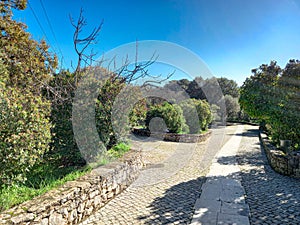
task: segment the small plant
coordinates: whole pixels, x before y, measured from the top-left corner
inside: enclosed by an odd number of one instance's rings
[[[123,156],[124,154],[130,150],[130,146],[128,144],[121,142],[123,143],[120,143],[116,145],[109,150],[108,149],[108,153],[109,157],[115,158],[119,158]]]

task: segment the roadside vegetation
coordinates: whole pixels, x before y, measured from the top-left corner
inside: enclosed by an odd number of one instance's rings
[[[118,121],[123,124],[116,133],[116,121],[112,120],[112,113],[124,114],[128,108],[120,94],[127,86],[135,94],[126,96],[126,100],[139,99],[138,87],[132,84],[140,78],[152,77],[148,74],[147,67],[152,65],[154,59],[141,63],[135,62],[133,66],[128,63],[115,72],[99,66],[91,66],[88,62],[93,61],[94,55],[89,55],[84,52],[96,39],[102,27],[102,23],[86,37],[81,37],[80,31],[85,27],[85,21],[81,10],[78,20],[71,19],[71,23],[74,27],[74,47],[78,57],[77,67],[72,72],[67,69],[57,70],[58,60],[44,40],[35,41],[26,30],[26,25],[13,20],[13,10],[22,10],[26,8],[27,0],[0,1],[0,166],[0,212],[48,191],[68,181],[73,180],[89,172],[93,167],[103,165],[117,159],[131,149],[126,136],[134,126],[160,132],[171,132],[185,134],[196,134],[206,132],[212,123],[228,121],[243,121],[250,122],[252,118],[258,118],[276,142],[281,138],[292,140],[294,149],[299,148],[300,139],[299,134],[299,79],[300,65],[299,61],[290,61],[283,71],[274,63],[264,65],[253,71],[254,75],[246,80],[240,89],[236,82],[225,77],[204,79],[200,76],[191,81],[186,79],[169,80],[163,87],[160,81],[154,80],[161,85],[148,87],[157,90],[165,89],[176,98],[167,100],[156,97],[140,98],[128,112],[128,117]],[[72,113],[75,93],[81,81],[91,70],[95,73],[108,75],[97,91],[98,96],[95,100],[95,112],[96,132],[106,150],[99,155],[99,149],[91,149],[87,142],[85,156],[77,145],[72,122]],[[216,82],[224,94],[208,97],[203,90]],[[97,84],[97,79],[89,79],[83,85]],[[82,125],[82,133],[88,135],[90,131]],[[226,105],[226,111],[221,110],[221,101]],[[185,93],[189,98],[179,99]],[[114,111],[115,104],[118,104],[117,112]]]
[[[56,55],[49,51],[49,47],[44,40],[35,41],[26,30],[26,25],[13,19],[13,10],[24,10],[27,4],[26,0],[0,1],[0,23],[1,29],[0,50],[0,211],[32,198],[60,185],[67,181],[76,179],[90,171],[92,167],[86,162],[92,159],[96,159],[94,166],[103,165],[121,156],[131,149],[121,134],[136,126],[147,127],[151,118],[158,117],[163,118],[170,132],[185,133],[200,133],[206,131],[213,118],[213,113],[217,111],[218,107],[209,105],[201,91],[193,81],[190,86],[192,99],[177,104],[150,99],[143,99],[137,102],[129,113],[129,117],[121,133],[117,134],[114,131],[114,126],[111,115],[116,98],[126,85],[136,89],[131,83],[141,77],[144,78],[148,76],[146,68],[153,63],[152,59],[143,63],[136,63],[134,68],[127,63],[118,71],[111,72],[99,66],[91,67],[87,62],[93,60],[93,55],[87,55],[84,51],[97,37],[102,27],[102,23],[87,37],[81,37],[80,31],[85,27],[85,21],[81,10],[78,20],[71,19],[71,23],[74,27],[74,44],[78,59],[77,67],[73,72],[62,69],[57,73],[58,61]],[[88,156],[83,157],[74,137],[72,118],[73,99],[80,80],[91,70],[104,74],[109,77],[98,91],[98,96],[95,103],[95,118],[97,132],[107,151],[99,157],[96,152],[90,151]],[[197,124],[190,120],[191,109],[196,109]],[[120,112],[124,110],[120,104]],[[177,81],[170,81],[169,86],[173,83]],[[178,81],[182,85],[185,81]],[[93,79],[86,82],[94,82]]]
[[[252,76],[247,79],[241,88],[241,93],[240,102],[241,106],[250,116],[258,119],[261,125],[261,129],[265,130],[275,145],[280,146],[280,140],[289,140],[291,143],[291,150],[300,150],[300,100],[299,96],[300,90],[300,60],[290,60],[287,64],[284,69],[280,68],[275,61],[271,61],[270,64],[263,64],[256,69],[252,69]]]

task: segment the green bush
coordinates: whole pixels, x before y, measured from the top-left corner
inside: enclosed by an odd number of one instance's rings
[[[183,114],[187,124],[190,133],[199,133],[203,130],[207,130],[208,126],[212,121],[212,113],[209,105],[206,100],[189,99],[184,101],[179,104],[183,111]]]
[[[212,122],[212,114],[209,103],[205,100],[200,100],[199,104],[196,105],[197,110],[201,126],[201,128],[203,131],[208,129],[208,125]]]
[[[42,159],[43,154],[48,150],[51,139],[51,135],[50,130],[52,126],[47,117],[50,113],[49,108],[50,108],[49,103],[41,98],[23,90],[23,93],[15,89],[2,87],[0,93],[0,186],[7,185],[18,182],[24,182],[26,179],[26,174],[33,165]]]
[[[66,166],[81,165],[85,163],[77,146],[76,141],[74,137],[72,121],[72,99],[74,95],[75,79],[75,74],[68,71],[60,71],[59,73],[54,75],[51,80],[50,84],[51,88],[55,89],[59,94],[59,98],[56,94],[49,93],[48,97],[51,102],[51,114],[50,119],[54,126],[51,130],[52,136],[51,151],[48,156],[53,159],[59,164]]]
[[[113,125],[111,120],[114,103],[117,97],[121,90],[125,87],[125,83],[120,79],[116,79],[115,75],[111,75],[110,79],[106,80],[105,84],[101,87],[96,103],[96,109],[95,107],[96,115],[96,125],[99,136],[102,141],[107,148],[111,148],[113,146],[117,143],[117,138],[115,135]],[[124,127],[125,131],[127,129]]]
[[[146,126],[149,130],[149,125],[152,118],[158,117],[163,119],[167,127],[168,131],[174,133],[187,132],[187,128],[183,114],[183,112],[181,108],[177,105],[172,105],[167,102],[162,103],[164,104],[152,106],[150,110],[147,112],[146,119],[145,124],[146,122]]]

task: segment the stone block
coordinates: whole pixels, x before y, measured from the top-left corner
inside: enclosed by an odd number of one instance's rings
[[[102,196],[98,195],[94,198],[94,205],[96,208],[99,204],[100,206],[100,204],[102,201],[101,197]]]
[[[51,214],[49,218],[49,225],[63,225],[67,224],[67,221],[64,219],[63,218],[62,214],[59,214],[55,212]]]
[[[83,202],[79,204],[78,209],[77,208],[78,213],[82,213],[84,211],[85,207],[85,202]]]
[[[127,187],[138,175],[140,170],[144,165],[140,151],[136,151],[125,154],[124,158],[115,163],[95,169],[90,173],[74,181],[69,181],[61,187],[55,190],[53,190],[28,202],[22,204],[7,211],[0,213],[0,224],[4,221],[10,223],[14,222],[21,224],[54,224],[52,225],[74,224],[82,220],[83,217],[91,215],[94,210],[100,208],[106,202]],[[12,214],[17,215],[11,218]]]
[[[49,223],[49,219],[47,218],[43,218],[41,221],[41,225],[48,225]]]
[[[20,214],[17,216],[12,217],[11,220],[13,223],[14,224],[18,224],[30,221],[34,219],[35,218],[35,214],[31,213],[22,213],[24,214]]]
[[[75,221],[77,217],[77,209],[75,209],[71,211],[69,215],[68,221],[71,222]]]

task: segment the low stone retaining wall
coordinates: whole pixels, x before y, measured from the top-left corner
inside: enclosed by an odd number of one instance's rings
[[[204,134],[183,134],[169,133],[165,133],[151,132],[145,129],[134,129],[133,128],[132,133],[139,136],[145,136],[150,137],[150,136],[154,138],[166,141],[178,142],[189,143],[201,142],[206,140],[211,134],[211,131],[209,131]]]
[[[88,174],[74,181],[68,182],[58,189],[52,190],[43,195],[12,208],[4,212],[0,213],[0,224],[32,224],[53,225],[76,224],[89,216],[118,194],[133,182],[138,177],[140,170],[143,166],[141,152],[132,150],[123,156],[120,160],[95,169]]]
[[[264,149],[271,167],[277,172],[281,174],[300,178],[300,155],[292,152],[286,155],[280,150],[276,149],[276,147],[271,144],[269,139],[268,138],[266,134],[260,133],[259,136],[262,145]]]

